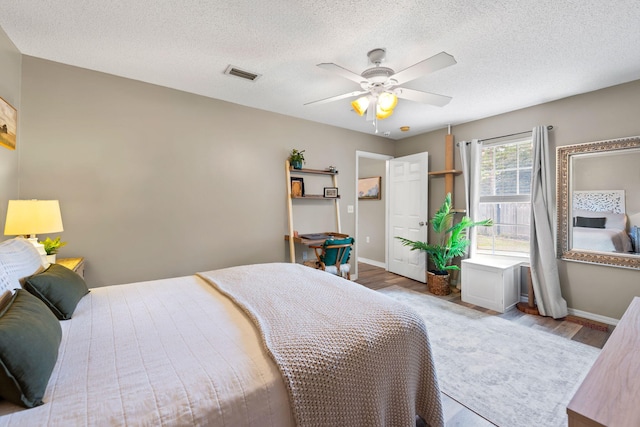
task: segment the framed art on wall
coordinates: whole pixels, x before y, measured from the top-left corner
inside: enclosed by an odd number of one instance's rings
[[[381,184],[381,178],[379,175],[378,177],[362,178],[358,179],[358,199],[368,199],[381,200],[381,194],[380,190]]]
[[[10,104],[2,98],[0,96],[0,145],[12,150],[15,150],[16,146],[17,122],[17,110]]]

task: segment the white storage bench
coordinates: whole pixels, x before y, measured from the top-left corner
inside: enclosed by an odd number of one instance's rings
[[[486,256],[478,256],[471,259],[462,260],[461,275],[461,297],[462,301],[503,313],[513,307],[519,302],[520,292],[520,266],[527,262],[517,259],[504,257]]]

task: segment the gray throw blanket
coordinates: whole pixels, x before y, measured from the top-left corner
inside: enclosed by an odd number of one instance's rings
[[[415,426],[415,414],[419,415],[432,427],[444,426],[439,389],[426,329],[422,319],[411,309],[381,294],[322,271],[295,264],[274,263],[235,267],[198,274],[239,305],[258,327],[267,350],[281,371],[290,395],[293,414],[298,426]]]

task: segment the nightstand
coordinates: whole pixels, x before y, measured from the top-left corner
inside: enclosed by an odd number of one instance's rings
[[[76,258],[61,258],[56,260],[56,264],[61,265],[75,272],[79,275],[84,278],[84,257],[78,257]]]

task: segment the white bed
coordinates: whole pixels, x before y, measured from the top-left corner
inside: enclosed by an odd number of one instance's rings
[[[577,249],[601,252],[607,252],[626,253],[633,252],[629,235],[625,230],[619,229],[600,229],[594,228],[574,227],[573,232],[573,242],[572,249]]]
[[[0,426],[37,425],[62,426],[77,425],[165,425],[264,426],[315,425],[415,425],[415,414],[434,426],[442,425],[441,403],[428,340],[422,321],[409,309],[377,293],[324,272],[293,264],[267,264],[219,270],[191,276],[93,289],[80,300],[70,320],[60,321],[62,336],[57,359],[41,405],[28,409],[0,399]],[[326,313],[330,299],[335,308],[333,313]],[[294,361],[283,358],[292,351]],[[291,322],[298,325],[292,335]],[[284,300],[276,305],[276,297]]]
[[[586,250],[602,252],[611,252],[624,253],[633,252],[631,239],[627,231],[627,219],[624,213],[599,212],[579,210],[573,210],[574,224],[572,231],[572,249]],[[603,228],[595,228],[587,226],[577,226],[576,223],[580,218],[597,219],[603,220]]]
[[[625,204],[625,190],[590,190],[588,191],[574,191],[572,199],[572,215],[573,219],[572,236],[572,249],[596,251],[601,252],[613,252],[622,253],[633,252],[632,243],[627,228],[627,220]]]

